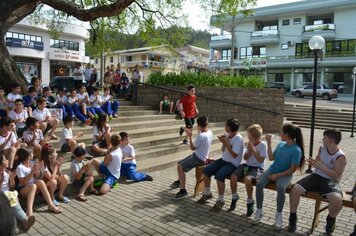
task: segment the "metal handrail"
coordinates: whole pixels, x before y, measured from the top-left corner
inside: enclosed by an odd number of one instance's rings
[[[232,105],[234,105],[250,109],[254,110],[261,111],[273,114],[274,116],[283,114],[281,112],[273,111],[265,109],[252,106],[243,104],[237,102],[233,102],[207,96],[201,95],[198,93],[196,93],[196,96],[199,97],[209,100],[215,101]],[[172,88],[165,87],[163,86],[155,85],[144,83],[133,81],[133,83],[142,85],[159,89],[161,89],[176,92],[184,94],[188,93],[185,91],[180,90]],[[135,100],[138,97],[136,96],[136,97]],[[136,94],[137,95],[137,92],[136,90]],[[136,103],[137,105],[137,100]]]

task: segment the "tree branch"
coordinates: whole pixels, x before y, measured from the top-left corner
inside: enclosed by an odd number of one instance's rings
[[[160,17],[164,18],[165,20],[171,24],[172,24],[170,20],[165,16],[164,15],[163,13],[158,10],[153,10],[146,8],[136,1],[133,2],[138,5],[141,10],[142,10],[144,16],[144,12],[149,12],[154,14],[158,19],[160,21],[161,25],[163,25],[161,20]]]
[[[85,9],[81,6],[78,5],[73,2],[66,0],[41,0],[42,3],[52,7],[53,8],[64,12],[82,21],[89,21],[94,20],[100,17],[109,17],[119,15],[129,6],[135,1],[133,0],[118,0],[111,4],[94,7],[89,9]]]

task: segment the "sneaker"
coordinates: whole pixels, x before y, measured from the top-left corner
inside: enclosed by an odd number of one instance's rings
[[[282,221],[283,221],[282,217],[282,213],[278,213],[278,211],[275,216],[275,220],[274,227],[278,230],[282,229],[283,226]]]
[[[153,181],[153,177],[149,175],[146,175],[146,181]]]
[[[96,187],[101,187],[101,186],[104,182],[104,180],[100,179],[98,180],[94,183],[95,188]]]
[[[236,207],[237,202],[239,199],[239,197],[238,194],[236,199],[232,199],[231,201],[231,205],[230,206],[229,211],[234,211]]]
[[[109,117],[109,121],[111,121],[113,119],[112,115],[109,115],[108,119]]]
[[[209,199],[213,198],[213,196],[211,193],[208,195],[203,194],[201,198],[196,202],[199,204],[205,204]]]
[[[112,187],[112,189],[117,189],[119,186],[118,181],[115,181]]]
[[[175,195],[174,199],[180,199],[188,197],[188,194],[186,190],[184,189],[185,190],[180,189],[180,191]]]
[[[290,215],[289,220],[288,231],[292,233],[295,233],[297,228],[297,218],[296,214],[295,216]]]
[[[170,186],[172,188],[176,188],[180,187],[180,181],[178,180],[174,181]]]
[[[55,199],[53,201],[53,205],[57,207],[58,205],[59,207],[59,202]]]
[[[181,137],[184,132],[184,128],[182,126],[179,131],[179,134]]]
[[[255,224],[261,222],[262,217],[263,219],[264,214],[262,209],[257,209],[254,217],[253,222]]]
[[[247,203],[247,210],[246,217],[249,217],[253,214],[254,210],[254,201],[250,202],[252,203]]]
[[[111,117],[116,118],[118,118],[118,116],[119,115],[115,114]]]
[[[94,117],[96,119],[100,118],[99,117],[98,114],[95,114]]]
[[[325,229],[325,230],[327,234],[331,234],[335,229],[335,218],[333,219],[328,215],[326,220],[327,222]]]
[[[223,202],[225,201],[222,201],[218,200],[218,202],[217,200],[215,204],[210,210],[210,211],[215,212],[219,212],[221,210],[225,203]]]
[[[183,142],[184,145],[188,145],[188,140],[186,139],[184,139]]]
[[[91,119],[90,118],[85,121],[85,125],[88,125],[88,127],[91,123]]]

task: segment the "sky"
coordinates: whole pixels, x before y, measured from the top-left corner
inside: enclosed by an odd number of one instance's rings
[[[209,24],[209,20],[210,16],[205,12],[196,4],[192,4],[191,0],[187,1],[183,8],[183,10],[188,16],[188,24],[193,28],[197,30],[203,30],[207,29],[209,31],[213,33],[215,33],[219,32],[219,30],[215,28],[211,28]],[[280,4],[292,2],[301,1],[302,0],[258,0],[257,3],[257,7],[261,7]]]

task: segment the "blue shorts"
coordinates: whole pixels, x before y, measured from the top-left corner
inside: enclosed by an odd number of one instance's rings
[[[105,177],[104,183],[108,184],[111,187],[113,187],[114,184],[117,180],[117,178],[112,175],[108,169],[107,166],[104,165],[103,161],[100,163],[99,170]]]
[[[226,178],[231,176],[231,175],[237,168],[236,166],[229,162],[227,162],[221,159],[219,159],[211,163],[203,169],[203,173],[207,176],[210,177],[213,175],[214,175],[216,180],[218,180],[224,183]]]

